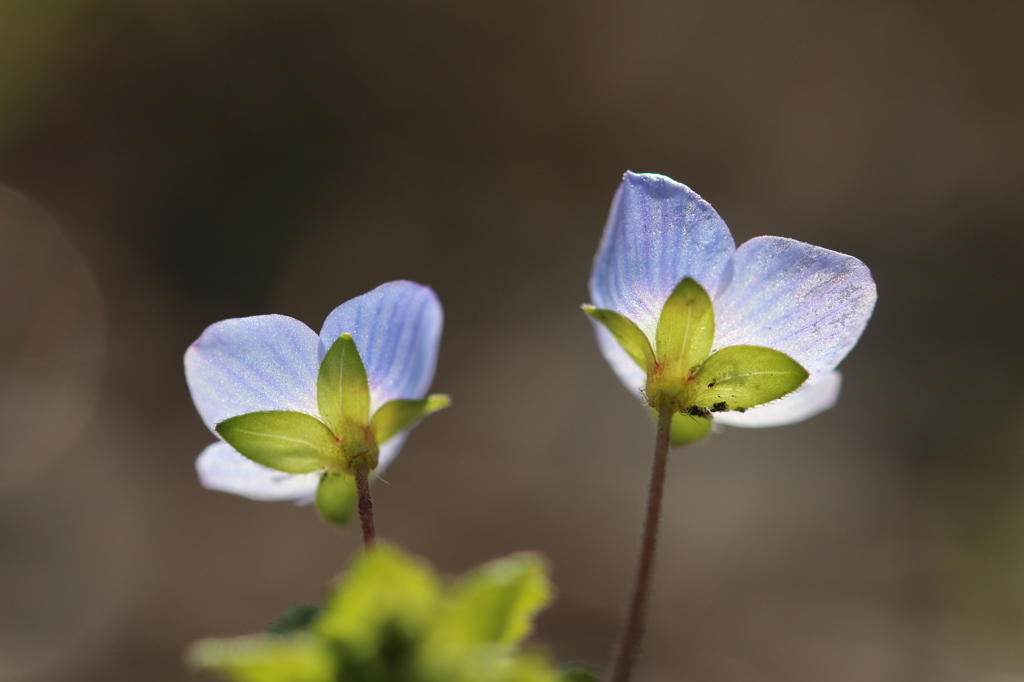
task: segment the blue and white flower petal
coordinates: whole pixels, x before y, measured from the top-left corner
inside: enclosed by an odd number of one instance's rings
[[[415,425],[397,434],[379,446],[378,465],[374,473],[379,474],[393,461],[403,446],[410,433],[415,426]]]
[[[626,352],[619,343],[603,324],[594,319],[590,318],[596,333],[599,347],[606,360],[625,387],[638,397],[642,398],[647,379],[646,373]]]
[[[410,281],[393,281],[385,284],[336,308],[326,319],[320,334],[319,358],[323,358],[329,348],[343,332],[352,335],[367,372],[371,399],[371,413],[387,402],[398,398],[419,399],[426,395],[435,372],[443,318],[441,305],[435,293],[428,287]]]
[[[711,206],[686,186],[661,175],[626,173],[615,197],[591,274],[590,291],[594,306],[615,311],[634,321],[654,345],[658,320],[672,289],[683,277],[693,277],[711,296],[715,317],[714,350],[741,344],[769,347],[786,353],[811,373],[803,386],[784,398],[746,411],[715,414],[715,421],[726,425],[757,427],[796,423],[833,406],[838,396],[842,379],[834,369],[858,341],[873,311],[877,296],[870,270],[857,258],[793,240],[777,237],[758,237],[736,248],[727,227]],[[594,321],[600,349],[621,381],[641,398],[647,373],[632,360],[602,324]]]
[[[735,248],[734,241],[726,225],[711,206],[687,186],[660,175],[627,172],[616,194],[594,264],[590,280],[591,301],[596,307],[614,311],[632,320],[653,340],[662,307],[677,284],[685,277],[692,277],[712,296],[728,282],[730,260]]]
[[[322,475],[318,472],[303,474],[289,474],[266,467],[243,456],[226,443],[220,441],[206,447],[196,460],[195,466],[201,483],[205,488],[234,494],[261,501],[309,501],[314,497]]]
[[[318,338],[314,332],[297,320],[279,314],[223,320],[208,327],[184,354],[186,379],[198,412],[211,432],[217,424],[228,418],[256,411],[286,410],[302,412],[318,418],[316,391],[319,366],[317,354]]]
[[[317,380],[320,363],[329,346],[344,332],[352,333],[367,371],[372,412],[391,399],[417,399],[425,397],[435,371],[443,319],[441,305],[432,289],[412,282],[400,281],[385,284],[338,307],[329,315],[319,336],[304,324],[287,316],[271,315],[226,320],[210,325],[185,353],[186,377],[194,402],[205,424],[215,434],[215,425],[228,418],[252,412],[279,410],[296,411],[320,418],[317,400]],[[286,500],[309,501],[315,494],[321,473],[288,474],[254,463],[221,440],[205,448],[195,463],[203,487],[261,500]],[[406,429],[380,446],[376,473],[380,473],[394,459],[412,429]]]
[[[715,348],[742,344],[769,347],[787,354],[798,362],[812,375],[833,370],[855,345],[863,332],[872,313],[876,299],[875,285],[867,266],[854,257],[794,240],[778,237],[759,237],[742,244],[734,255],[734,276],[728,288],[713,301],[716,319]]]

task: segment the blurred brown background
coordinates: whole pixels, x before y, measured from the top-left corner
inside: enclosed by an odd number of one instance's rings
[[[0,680],[185,681],[180,652],[194,638],[259,631],[290,603],[314,602],[357,547],[357,536],[327,528],[310,508],[254,502],[201,489],[191,466],[211,438],[191,406],[180,363],[185,347],[216,319],[274,312],[294,316],[317,329],[331,308],[390,279],[407,278],[433,285],[447,309],[436,390],[452,393],[455,406],[420,426],[377,490],[378,529],[451,575],[512,550],[540,549],[551,558],[560,598],[540,621],[539,636],[560,659],[604,664],[632,567],[653,435],[652,423],[603,362],[579,305],[613,190],[624,170],[661,172],[693,186],[719,210],[739,242],[762,233],[784,235],[856,255],[872,267],[881,296],[873,321],[846,363],[843,397],[832,412],[791,428],[725,432],[673,456],[651,622],[640,680],[725,682],[1019,682],[1024,679],[1024,448],[1020,251],[1024,243],[1024,3],[475,1],[9,0],[0,5],[0,182],[25,196],[0,194]]]

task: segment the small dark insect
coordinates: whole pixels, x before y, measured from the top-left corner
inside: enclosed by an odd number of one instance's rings
[[[711,388],[715,386],[717,381],[718,380],[713,379],[707,386],[709,388]]]
[[[708,409],[695,405],[691,405],[679,411],[683,414],[686,414],[690,416],[697,417],[707,418],[711,415]]]
[[[727,404],[724,400],[713,404],[712,408],[709,410],[712,412],[723,412],[729,409]]]

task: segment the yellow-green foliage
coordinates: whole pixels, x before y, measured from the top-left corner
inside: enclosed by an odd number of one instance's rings
[[[202,640],[191,647],[187,655],[192,666],[214,671],[235,682],[559,682],[593,679],[587,672],[560,672],[543,653],[519,648],[532,629],[534,616],[552,600],[546,565],[540,555],[524,553],[489,562],[445,587],[429,566],[390,545],[381,545],[359,556],[320,609],[289,613],[272,633],[228,639]]]

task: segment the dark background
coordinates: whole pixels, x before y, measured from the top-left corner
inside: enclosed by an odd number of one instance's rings
[[[579,305],[611,196],[624,170],[661,172],[690,185],[717,207],[739,242],[763,233],[788,236],[858,256],[873,269],[880,301],[865,336],[843,365],[845,385],[838,407],[806,423],[780,429],[725,430],[704,444],[672,455],[651,623],[638,681],[833,682],[1018,682],[1024,679],[1024,390],[1020,270],[1024,231],[1024,3],[472,1],[11,0],[0,7],[0,181],[26,197],[0,195],[0,680],[190,680],[180,653],[195,638],[257,632],[292,602],[314,602],[357,548],[357,533],[329,528],[308,508],[254,502],[200,488],[192,461],[211,438],[190,404],[181,355],[208,324],[223,318],[277,312],[318,327],[331,308],[388,280],[406,277],[435,287],[448,316],[434,390],[452,393],[455,406],[420,426],[376,492],[379,531],[452,575],[512,550],[539,549],[551,558],[559,600],[541,619],[538,636],[559,659],[604,664],[630,578],[653,437],[652,423],[603,362]]]

